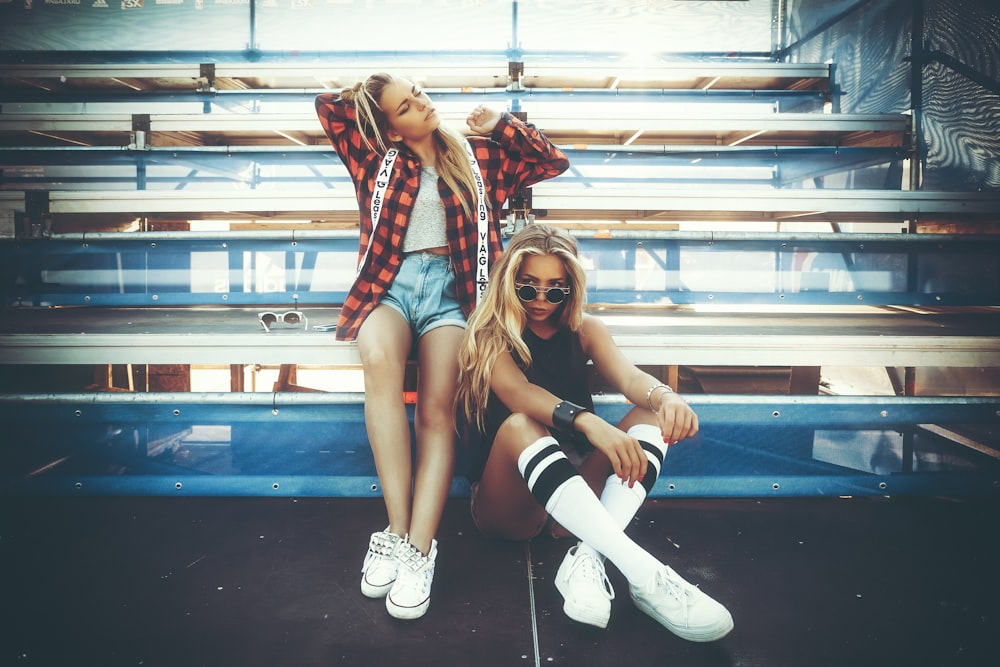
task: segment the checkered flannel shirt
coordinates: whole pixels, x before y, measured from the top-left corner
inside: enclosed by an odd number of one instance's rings
[[[383,157],[367,149],[357,128],[354,107],[340,101],[338,93],[319,94],[315,102],[320,123],[349,172],[355,187],[360,216],[359,262],[371,242],[370,256],[352,286],[341,310],[336,336],[341,340],[354,340],[363,321],[379,302],[391,285],[402,261],[402,241],[419,188],[421,166],[416,156],[403,145],[393,168],[378,226],[373,240],[370,206],[374,188],[374,179]],[[489,232],[490,266],[501,253],[500,216],[507,198],[534,184],[558,175],[569,167],[568,158],[536,129],[505,112],[490,137],[469,137],[485,183],[491,220]],[[457,298],[467,317],[474,308],[476,301],[475,269],[478,229],[473,205],[471,217],[464,213],[460,197],[449,189],[442,179],[438,179],[438,189],[445,209],[447,243],[456,275]]]

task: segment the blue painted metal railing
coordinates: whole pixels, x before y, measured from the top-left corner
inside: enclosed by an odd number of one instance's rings
[[[329,496],[334,497],[378,497],[380,491],[365,431],[362,394],[243,393],[111,394],[0,395],[0,419],[5,425],[5,440],[0,452],[0,494]],[[756,396],[691,395],[687,398],[700,416],[701,433],[671,448],[663,473],[652,492],[655,497],[869,495],[936,495],[971,496],[1000,494],[1000,453],[996,439],[1000,421],[1000,398]],[[621,396],[596,396],[597,413],[615,422],[631,407]],[[457,497],[468,493],[467,481],[462,476],[471,455],[463,444],[451,493]],[[980,433],[979,446],[969,445],[973,438],[955,439],[942,434],[946,431]]]
[[[1000,237],[987,235],[897,234],[637,232],[617,231],[604,233],[577,232],[582,258],[588,269],[588,302],[595,304],[754,304],[971,306],[1000,306]],[[104,233],[63,235],[46,239],[0,239],[0,292],[6,307],[59,306],[146,306],[253,305],[336,305],[342,302],[354,276],[358,245],[357,232],[279,232],[171,233]]]

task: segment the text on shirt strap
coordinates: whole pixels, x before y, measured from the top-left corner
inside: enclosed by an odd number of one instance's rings
[[[375,179],[375,187],[371,201],[371,211],[372,229],[366,250],[357,267],[357,275],[360,275],[375,240],[375,236],[384,202],[385,193],[394,164],[399,152],[397,148],[390,148],[383,158]]]

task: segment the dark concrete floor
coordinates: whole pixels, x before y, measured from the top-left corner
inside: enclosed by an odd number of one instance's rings
[[[380,499],[5,497],[0,514],[0,549],[4,612],[0,665],[137,665],[150,666],[473,665],[483,667],[520,665],[823,666],[828,665],[983,666],[996,661],[1000,576],[999,501],[920,498],[657,499],[649,501],[629,528],[631,536],[731,608],[736,630],[715,644],[691,644],[673,636],[632,607],[622,575],[608,567],[618,593],[606,631],[580,625],[566,618],[552,580],[569,541],[496,542],[481,538],[471,526],[465,499],[450,499],[439,536],[440,550],[430,611],[419,621],[401,622],[388,617],[382,604],[359,594],[359,571],[369,533],[385,524]]]

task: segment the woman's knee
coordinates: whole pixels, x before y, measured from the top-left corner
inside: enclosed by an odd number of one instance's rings
[[[409,353],[411,342],[408,329],[396,313],[387,307],[380,307],[373,312],[362,326],[357,338],[357,347],[366,378],[371,380],[380,379],[391,380],[403,377]]]
[[[383,346],[367,346],[358,348],[361,359],[363,370],[366,377],[384,379],[397,376],[402,377],[405,371],[406,359],[396,351],[388,349]]]
[[[625,431],[638,424],[647,424],[657,426],[657,419],[656,414],[643,407],[635,406],[627,413],[617,425],[620,430]]]
[[[548,434],[547,427],[524,413],[513,413],[499,426],[494,444],[501,442],[520,450],[524,449],[540,438]]]
[[[443,396],[418,392],[414,413],[414,427],[418,432],[441,432],[446,431],[453,434],[456,430],[456,416],[454,408],[454,402],[452,396]]]

